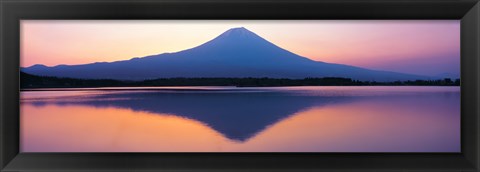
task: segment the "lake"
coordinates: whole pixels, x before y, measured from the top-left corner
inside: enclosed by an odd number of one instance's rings
[[[35,89],[21,91],[20,112],[20,132],[21,152],[460,152],[460,87],[410,86],[308,86],[304,87],[156,87],[118,88],[99,88]]]

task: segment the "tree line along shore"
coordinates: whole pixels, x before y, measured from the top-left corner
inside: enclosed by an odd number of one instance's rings
[[[99,87],[131,87],[154,86],[226,86],[249,87],[264,87],[287,86],[460,86],[460,79],[453,80],[449,78],[434,80],[397,81],[391,82],[385,82],[365,81],[353,80],[349,78],[332,77],[316,78],[293,79],[265,78],[163,78],[140,81],[125,81],[109,79],[82,79],[64,78],[45,76],[39,76],[33,75],[22,72],[20,74],[20,86],[22,89],[29,88],[76,88]]]

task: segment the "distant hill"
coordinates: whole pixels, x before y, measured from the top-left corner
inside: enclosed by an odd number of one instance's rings
[[[247,77],[258,78],[266,77],[271,78],[287,78],[292,79],[315,78],[329,77],[350,78],[354,80],[383,82],[388,81],[425,80],[437,78],[385,71],[371,70],[353,66],[315,61],[295,54],[279,47],[248,30],[244,28],[234,28],[225,32],[212,40],[193,48],[178,52],[172,53],[166,53],[128,60],[112,62],[101,62],[79,65],[60,65],[52,67],[48,67],[43,65],[37,65],[20,69],[24,72],[37,75],[89,79],[143,80],[147,79],[183,77],[188,78],[243,78]]]
[[[442,78],[448,78],[453,79],[460,78],[460,74],[458,73],[442,73],[437,75],[436,75],[433,77]]]
[[[119,86],[123,86],[133,83],[131,82],[120,81],[108,79],[103,79],[99,80],[95,79],[81,79],[65,78],[61,78],[45,76],[38,76],[29,74],[24,72],[20,72],[20,87],[23,88],[66,88],[75,87],[73,88],[80,87],[104,87]]]

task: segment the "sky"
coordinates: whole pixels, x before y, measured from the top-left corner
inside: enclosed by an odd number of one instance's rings
[[[195,47],[212,39],[231,28],[244,27],[278,46],[297,54],[318,61],[345,64],[372,69],[430,76],[436,76],[447,73],[456,75],[460,74],[460,20],[454,20],[22,20],[20,24],[21,30],[21,38],[20,59],[21,67],[27,67],[37,64],[53,66],[64,64],[70,65],[123,60],[168,52],[175,52]]]

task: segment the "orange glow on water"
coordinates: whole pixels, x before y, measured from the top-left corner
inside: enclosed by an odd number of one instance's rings
[[[460,115],[459,106],[451,103],[459,100],[453,92],[435,93],[434,90],[443,90],[444,87],[406,87],[397,89],[400,93],[418,90],[433,91],[423,96],[411,96],[379,99],[363,98],[359,100],[315,106],[297,112],[268,126],[244,141],[232,140],[205,123],[173,114],[155,113],[111,106],[103,107],[69,104],[36,104],[35,100],[38,96],[23,96],[21,108],[21,152],[28,152],[458,152],[460,148]],[[350,92],[356,89],[371,96],[374,90],[390,90],[394,88],[384,87],[297,87],[299,88],[284,88],[289,91],[319,89],[341,95],[358,95]],[[44,97],[50,101],[54,97]],[[267,111],[258,114],[268,115]],[[63,92],[58,96],[66,96]],[[81,94],[95,94],[93,93],[77,93]],[[55,94],[49,91],[50,95]]]
[[[458,134],[459,130],[452,127],[447,127],[452,121],[459,120],[443,116],[438,116],[434,118],[430,116],[420,114],[431,113],[433,112],[419,112],[412,108],[404,111],[400,111],[392,112],[391,107],[372,106],[372,103],[355,103],[346,105],[333,106],[325,108],[315,108],[300,113],[273,126],[266,131],[253,138],[247,143],[249,149],[259,151],[267,149],[274,151],[281,151],[287,149],[293,152],[308,152],[312,147],[316,147],[315,151],[324,152],[387,152],[407,146],[416,147],[410,151],[432,149],[431,139],[441,137],[447,138],[452,135]],[[423,146],[417,147],[419,143],[423,143]]]
[[[77,106],[60,107],[54,106],[47,106],[38,108],[34,108],[30,106],[22,106],[22,114],[29,114],[22,116],[22,139],[23,141],[22,150],[27,151],[35,150],[36,147],[41,147],[44,152],[70,151],[77,152],[108,152],[112,151],[129,152],[174,151],[179,149],[185,151],[196,151],[200,150],[211,151],[216,151],[211,146],[219,142],[223,142],[226,140],[218,133],[199,122],[165,114],[157,115],[145,112],[134,112],[128,109],[106,108],[96,108]]]

